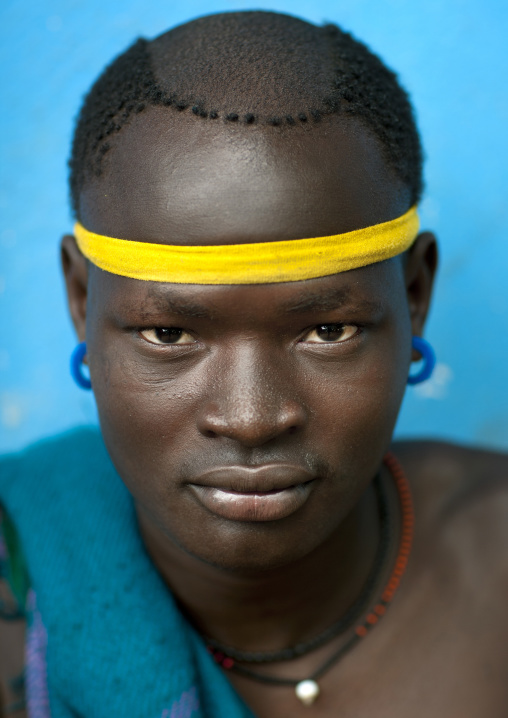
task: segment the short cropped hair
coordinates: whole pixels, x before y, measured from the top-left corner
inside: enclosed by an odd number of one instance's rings
[[[380,140],[386,161],[410,191],[412,204],[416,204],[422,193],[422,149],[412,107],[407,94],[392,71],[362,43],[335,25],[317,26],[285,14],[257,11],[224,13],[203,17],[175,28],[151,41],[139,39],[104,70],[86,97],[77,120],[70,161],[70,190],[73,213],[79,218],[79,197],[87,180],[104,172],[104,157],[114,148],[114,138],[131,119],[151,106],[162,106],[175,113],[191,112],[205,122],[239,123],[246,126],[263,125],[289,133],[299,124],[313,125],[329,114],[358,118]]]

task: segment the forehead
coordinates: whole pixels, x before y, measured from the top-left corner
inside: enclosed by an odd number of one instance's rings
[[[337,234],[392,219],[407,210],[410,195],[385,161],[380,143],[356,120],[326,118],[316,125],[290,128],[245,127],[178,114],[163,108],[150,108],[123,128],[106,160],[102,177],[87,182],[81,197],[80,219],[87,228],[98,233],[121,238],[168,244],[226,244],[283,240]]]
[[[201,328],[210,322],[215,334],[227,328],[241,334],[253,332],[270,333],[275,329],[280,338],[287,329],[301,324],[302,318],[365,323],[377,322],[395,314],[406,315],[402,264],[396,258],[338,274],[302,281],[254,285],[188,285],[141,281],[111,274],[95,269],[91,271],[89,289],[95,300],[91,304],[91,312],[97,312],[95,319],[99,316],[108,317],[114,326],[127,325],[137,326],[186,325],[190,321]]]

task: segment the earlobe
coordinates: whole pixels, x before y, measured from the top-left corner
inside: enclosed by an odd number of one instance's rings
[[[434,234],[430,232],[424,232],[418,236],[413,245],[408,252],[405,268],[406,289],[413,335],[421,336],[430,305],[433,287],[438,261],[437,243]]]
[[[61,255],[62,267],[66,285],[68,304],[73,323],[80,341],[85,341],[87,294],[88,268],[86,259],[78,248],[75,238],[71,235],[66,235],[62,238],[61,247]]]

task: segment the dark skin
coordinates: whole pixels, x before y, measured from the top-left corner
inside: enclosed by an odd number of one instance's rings
[[[195,625],[204,633],[244,650],[277,650],[308,639],[336,621],[359,594],[372,565],[379,538],[378,510],[372,485],[389,445],[411,363],[411,334],[422,335],[436,266],[435,237],[423,232],[406,256],[349,272],[302,282],[251,286],[162,285],[113,276],[87,264],[72,237],[64,238],[62,252],[71,312],[80,341],[86,338],[91,375],[106,444],[118,471],[134,497],[141,533],[153,562]],[[507,576],[502,557],[508,545],[506,477],[507,457],[437,444],[402,443],[395,447],[413,487],[418,520],[411,564],[392,607],[376,629],[320,680],[322,694],[311,708],[300,705],[291,688],[269,687],[230,673],[232,683],[259,717],[439,716],[450,717],[503,716],[508,699],[506,687],[507,633],[504,616]],[[81,220],[88,229],[105,235],[169,244],[220,244],[268,241],[335,234],[393,219],[409,208],[408,192],[386,164],[380,144],[358,123],[335,118],[308,129],[277,130],[216,125],[152,108],[119,134],[104,177],[86,186],[81,201]],[[202,505],[191,488],[205,472],[219,466],[258,466],[289,463],[310,476],[308,500],[297,510],[277,520],[229,520]],[[264,668],[271,675],[304,678],[348,637],[340,636],[325,647],[294,661]],[[397,536],[400,519],[396,493],[389,473],[381,469]]]

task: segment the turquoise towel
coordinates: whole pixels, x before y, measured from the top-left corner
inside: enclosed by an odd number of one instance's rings
[[[132,499],[117,474],[107,454],[99,432],[86,428],[34,446],[20,454],[4,458],[0,463],[0,500],[13,520],[21,541],[41,618],[47,633],[47,680],[52,718],[235,718],[248,718],[253,716],[208,653],[201,639],[184,619],[145,551],[137,530]]]

